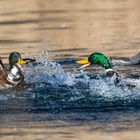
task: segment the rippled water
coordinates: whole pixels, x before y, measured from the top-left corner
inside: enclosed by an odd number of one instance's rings
[[[25,72],[25,84],[14,89],[1,90],[0,97],[0,102],[1,116],[2,118],[0,124],[9,131],[9,127],[13,127],[20,128],[22,132],[27,131],[30,127],[34,130],[28,123],[31,123],[36,129],[40,129],[38,127],[46,131],[45,126],[49,127],[48,131],[50,131],[51,127],[57,128],[66,127],[66,131],[70,130],[72,126],[77,128],[81,130],[83,126],[88,127],[89,132],[100,130],[98,131],[113,132],[124,130],[122,131],[139,129],[139,122],[140,92],[140,84],[139,73],[137,73],[137,78],[132,77],[127,69],[123,74],[127,74],[127,78],[123,78],[118,84],[115,83],[116,77],[108,78],[104,76],[102,69],[95,72],[91,69],[84,71],[83,70],[79,71],[73,60],[71,61],[65,61],[61,64],[54,62],[49,61],[39,62],[35,62],[34,64],[30,64],[25,67],[26,71]],[[25,129],[18,126],[24,123],[27,128]],[[70,136],[67,133],[61,134],[67,137]],[[3,133],[2,131],[2,136],[7,135],[7,132]],[[44,123],[48,122],[48,124],[41,125],[42,121]],[[13,135],[13,130],[11,130],[11,135]],[[42,135],[46,138],[46,133]],[[136,66],[132,68],[140,68]],[[18,131],[16,135],[20,135]],[[76,135],[70,131],[72,133],[71,135]],[[28,134],[22,134],[26,136]],[[49,137],[52,137],[51,133]],[[31,131],[31,135],[33,135]]]
[[[7,90],[5,94],[4,88],[1,97],[1,109],[14,109],[36,110],[40,109],[49,110],[53,110],[57,111],[63,109],[81,109],[85,108],[100,109],[111,108],[113,109],[127,107],[139,107],[140,91],[140,82],[139,78],[135,79],[132,77],[126,78],[122,78],[120,82],[116,84],[116,78],[115,76],[111,78],[104,75],[103,72],[98,72],[94,73],[91,71],[85,71],[69,72],[65,71],[61,65],[57,63],[53,62],[36,63],[32,65],[25,67],[26,70],[25,75],[25,84],[14,89],[12,88]]]
[[[10,52],[15,50],[21,52],[23,57],[36,57],[37,63],[27,65],[25,68],[25,84],[17,88],[5,89],[0,89],[0,138],[5,139],[51,139],[55,140],[64,139],[90,139],[94,140],[97,136],[98,139],[113,139],[117,138],[122,140],[124,138],[139,139],[140,117],[140,66],[118,66],[115,60],[115,68],[123,77],[119,83],[115,82],[116,77],[109,78],[105,77],[104,72],[100,67],[90,67],[85,70],[78,70],[79,66],[74,63],[76,59],[87,56],[95,51],[104,53],[108,56],[122,60],[127,60],[140,51],[140,36],[139,15],[140,11],[139,7],[140,1],[136,0],[131,1],[129,0],[81,0],[80,2],[77,0],[43,0],[17,1],[1,0],[0,3],[0,55],[7,64],[7,59]]]

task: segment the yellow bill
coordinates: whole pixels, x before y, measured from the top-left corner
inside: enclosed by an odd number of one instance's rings
[[[88,59],[84,59],[76,61],[77,64],[81,64],[84,65],[79,68],[84,68],[90,65],[90,61],[89,63]]]
[[[77,64],[82,64],[82,65],[91,63],[87,60],[89,59],[83,59],[81,60],[76,61]]]
[[[24,62],[21,58],[19,59],[18,60],[18,64],[22,65],[26,64],[25,60]]]

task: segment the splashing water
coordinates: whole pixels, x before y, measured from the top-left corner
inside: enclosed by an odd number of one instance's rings
[[[89,72],[85,72],[81,71],[77,73],[78,72],[66,72],[61,65],[55,62],[50,62],[47,61],[43,62],[39,62],[27,65],[25,69],[26,69],[25,74],[25,80],[26,84],[22,88],[3,91],[2,90],[0,96],[1,104],[0,102],[1,109],[25,109],[36,110],[40,109],[55,110],[65,109],[87,108],[99,109],[106,108],[110,108],[114,109],[120,107],[140,107],[140,79],[133,79],[129,78],[123,79],[117,84],[114,82],[116,78],[115,76],[110,78],[105,77],[101,74],[97,74]]]

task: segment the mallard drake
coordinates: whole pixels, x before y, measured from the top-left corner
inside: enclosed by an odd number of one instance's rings
[[[12,52],[9,56],[9,62],[10,66],[9,69],[6,68],[3,63],[1,59],[0,60],[0,84],[3,85],[18,85],[20,83],[24,81],[24,75],[23,71],[24,73],[23,65],[30,61],[32,62],[36,60],[34,59],[26,58],[22,59],[20,53],[18,52]]]
[[[79,68],[83,68],[86,67],[90,65],[94,65],[95,64],[100,66],[104,68],[105,68],[106,72],[106,75],[109,76],[113,76],[115,72],[118,76],[118,74],[113,68],[113,66],[109,58],[103,54],[98,52],[94,52],[96,53],[92,53],[88,58],[76,61],[77,64],[82,64],[83,66]]]

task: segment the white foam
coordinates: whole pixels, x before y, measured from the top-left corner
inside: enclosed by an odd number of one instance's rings
[[[116,85],[114,82],[116,78],[115,76],[113,77],[104,78],[100,77],[99,79],[93,79],[88,76],[87,73],[82,71],[82,70],[77,74],[75,73],[65,72],[61,65],[54,62],[45,62],[37,66],[33,67],[27,72],[26,79],[27,82],[31,82],[30,81],[43,83],[44,82],[52,84],[52,86],[56,86],[56,87],[61,85],[74,86],[79,83],[80,83],[82,87],[84,85],[90,89],[87,90],[89,90],[91,95],[96,95],[101,96],[104,98],[110,99],[111,100],[115,98],[125,99],[129,97],[140,97],[140,79],[128,79],[130,78],[125,79],[125,78],[120,80],[120,82]],[[77,89],[75,90],[74,91],[76,95],[77,91],[79,93],[83,91],[79,91],[79,89]]]

